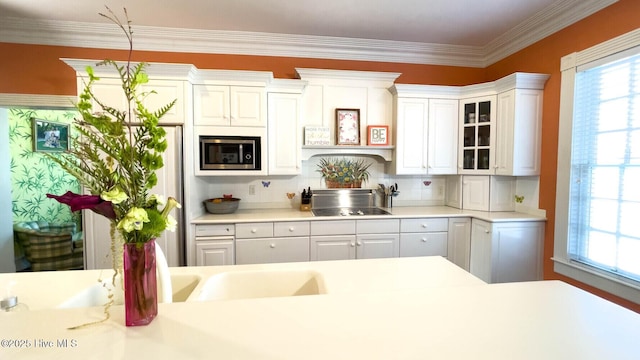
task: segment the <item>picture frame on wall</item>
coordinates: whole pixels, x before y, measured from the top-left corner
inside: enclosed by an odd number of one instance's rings
[[[33,152],[63,152],[69,150],[69,135],[70,125],[64,123],[54,122],[42,119],[32,118],[32,134]]]
[[[368,139],[367,144],[371,146],[384,146],[389,145],[389,126],[385,125],[368,125],[367,128]]]
[[[360,109],[336,109],[336,145],[360,145]]]

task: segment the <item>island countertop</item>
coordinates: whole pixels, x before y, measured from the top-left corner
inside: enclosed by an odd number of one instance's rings
[[[636,359],[640,351],[640,315],[561,281],[546,281],[500,284],[486,284],[476,281],[438,286],[419,286],[423,279],[430,278],[427,271],[404,273],[403,285],[385,290],[380,287],[333,291],[318,295],[159,304],[159,315],[149,326],[125,327],[122,306],[112,308],[112,318],[105,323],[76,330],[66,328],[101,318],[102,308],[48,309],[0,314],[0,338],[3,342],[0,358],[21,359],[57,358],[82,359],[178,358],[184,359],[536,359]],[[420,262],[415,259],[386,259],[379,262],[391,264],[383,271],[369,276],[356,268],[371,268],[376,260],[336,262],[341,268],[336,274],[350,271],[372,284],[388,270],[404,262]],[[444,272],[456,270],[442,258],[424,258],[423,262],[432,262]],[[379,284],[394,284],[392,272]],[[334,262],[325,262],[327,272]],[[261,269],[273,268],[262,264]]]
[[[489,212],[457,209],[452,207],[444,206],[411,206],[405,207],[382,208],[390,213],[390,215],[353,216],[349,217],[323,216],[315,216],[309,211],[301,211],[297,209],[285,208],[263,209],[241,209],[231,214],[206,214],[193,219],[192,224],[234,223],[268,221],[297,221],[312,220],[316,221],[327,220],[343,220],[347,219],[351,220],[364,219],[434,217],[471,217],[486,221],[493,222],[530,221],[544,221],[547,219],[543,216],[517,212]]]

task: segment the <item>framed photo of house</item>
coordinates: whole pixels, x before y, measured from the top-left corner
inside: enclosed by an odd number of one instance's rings
[[[360,145],[360,109],[336,109],[336,141],[337,145]]]
[[[54,122],[42,119],[32,118],[32,133],[33,151],[38,152],[62,152],[69,149],[69,132],[70,126],[69,124]]]
[[[373,146],[384,146],[389,145],[389,127],[386,125],[368,125],[367,128],[368,140],[367,144]]]

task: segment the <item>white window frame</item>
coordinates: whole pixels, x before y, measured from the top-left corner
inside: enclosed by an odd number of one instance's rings
[[[592,64],[612,55],[622,53],[636,47],[640,46],[640,28],[582,51],[569,54],[561,59],[561,87],[558,141],[558,152],[554,244],[554,271],[558,273],[599,289],[636,303],[640,303],[640,287],[633,283],[615,275],[599,270],[569,259],[568,252],[568,225],[570,182],[572,128],[575,78],[579,68],[588,64]]]

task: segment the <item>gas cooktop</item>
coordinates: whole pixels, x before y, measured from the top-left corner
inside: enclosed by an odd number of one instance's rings
[[[314,216],[354,216],[377,215],[390,215],[390,213],[385,210],[375,207],[368,207],[358,208],[354,207],[348,208],[342,207],[344,208],[316,208],[311,210]]]

